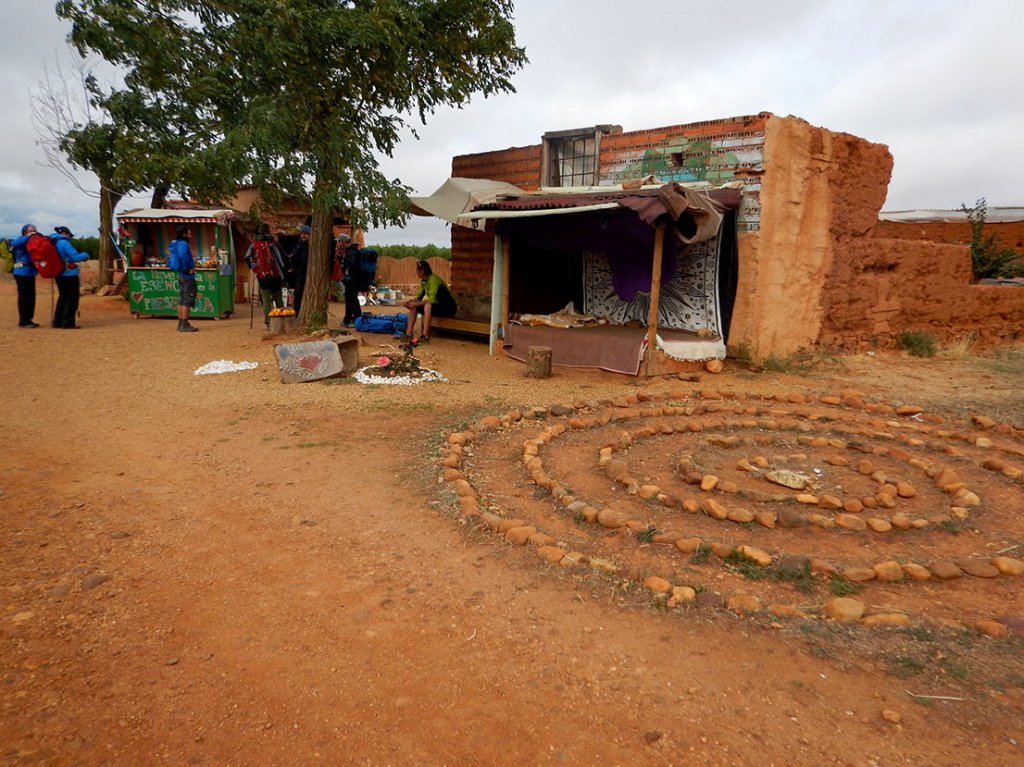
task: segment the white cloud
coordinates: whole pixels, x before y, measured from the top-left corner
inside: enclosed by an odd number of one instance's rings
[[[1024,134],[1018,128],[1024,115],[1024,51],[1013,38],[1024,22],[1024,6],[1014,0],[978,0],[973,3],[906,0],[788,0],[770,3],[739,0],[727,5],[658,0],[630,4],[615,0],[518,0],[515,17],[518,38],[531,61],[515,78],[517,93],[476,100],[462,110],[441,110],[418,130],[420,141],[406,140],[382,163],[387,176],[400,178],[420,194],[429,194],[449,176],[452,155],[537,144],[543,132],[610,122],[631,130],[766,111],[797,115],[812,123],[888,145],[896,161],[886,207],[955,207],[985,195],[992,206],[1024,203],[1014,183],[1024,169]],[[0,15],[5,28],[33,29],[33,35],[9,35],[0,69],[0,132],[4,160],[0,172],[0,232],[8,233],[31,215],[42,227],[65,223],[77,231],[97,229],[95,205],[54,170],[43,167],[28,113],[28,91],[42,79],[44,63],[63,49],[64,26],[53,16],[53,4],[34,0],[5,0]],[[414,218],[407,228],[370,232],[372,242],[449,243],[448,228],[442,221]]]

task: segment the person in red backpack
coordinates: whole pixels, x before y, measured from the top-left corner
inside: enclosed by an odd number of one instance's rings
[[[27,223],[21,230],[21,236],[10,241],[10,245],[14,256],[13,274],[17,287],[17,300],[19,316],[19,328],[36,328],[40,326],[34,322],[34,315],[36,300],[36,278],[37,272],[34,267],[26,245],[30,237],[37,233],[36,226]]]
[[[58,226],[50,237],[65,267],[64,271],[55,278],[58,290],[58,297],[52,327],[64,329],[77,329],[76,317],[79,306],[81,283],[79,270],[77,264],[88,260],[88,254],[77,252],[70,240],[74,236],[67,226]]]
[[[275,239],[271,234],[269,224],[263,223],[258,228],[256,236],[245,254],[245,260],[257,278],[265,321],[265,326],[269,327],[269,314],[271,307],[284,308],[282,291],[285,269],[282,253]]]

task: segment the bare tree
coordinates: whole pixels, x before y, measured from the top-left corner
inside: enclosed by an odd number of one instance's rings
[[[115,183],[119,163],[116,147],[117,129],[107,114],[96,108],[88,87],[93,80],[90,62],[76,59],[69,73],[58,63],[52,68],[48,66],[31,101],[31,118],[48,166],[57,170],[85,194],[99,201],[99,285],[108,285],[112,283],[115,248],[113,237],[113,219],[115,207],[132,188]],[[79,168],[93,172],[97,181],[96,188],[84,185]]]

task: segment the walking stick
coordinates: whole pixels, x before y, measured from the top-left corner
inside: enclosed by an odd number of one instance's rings
[[[253,329],[254,316],[253,274],[250,272],[248,283],[248,297],[250,305],[250,329]]]

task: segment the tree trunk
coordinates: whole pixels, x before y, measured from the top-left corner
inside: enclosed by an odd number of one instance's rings
[[[150,207],[156,209],[163,208],[166,202],[167,197],[171,187],[169,183],[161,183],[154,187]]]
[[[122,198],[121,194],[112,190],[108,179],[101,178],[100,208],[99,247],[99,270],[98,287],[111,285],[113,281],[113,263],[116,251],[112,237],[113,229],[113,215],[115,207]]]
[[[317,196],[314,191],[313,210],[306,281],[301,308],[297,321],[299,325],[310,330],[316,330],[327,326],[328,316],[328,298],[330,267],[330,260],[333,250],[332,213],[318,204]]]
[[[552,357],[552,348],[544,346],[528,346],[528,367],[526,372],[526,376],[531,376],[535,378],[542,379],[551,377]]]

